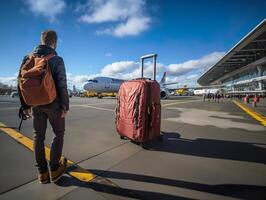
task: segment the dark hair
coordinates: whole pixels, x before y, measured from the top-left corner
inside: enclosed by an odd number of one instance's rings
[[[41,35],[41,43],[46,45],[49,46],[53,46],[51,45],[56,44],[57,40],[57,35],[55,31],[51,30],[46,30],[42,32]]]

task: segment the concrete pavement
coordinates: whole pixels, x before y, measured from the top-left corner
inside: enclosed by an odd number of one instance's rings
[[[194,97],[180,97],[168,100],[162,100],[162,130],[164,134],[164,139],[163,143],[156,141],[150,143],[148,151],[126,140],[120,140],[116,132],[114,124],[114,111],[116,100],[111,98],[103,99],[95,99],[72,98],[69,116],[67,118],[67,125],[65,138],[64,155],[84,169],[88,170],[97,176],[92,182],[88,183],[81,182],[66,174],[58,184],[51,184],[41,185],[37,183],[32,152],[8,136],[1,130],[0,135],[0,157],[1,161],[0,170],[0,199],[74,199],[183,199],[266,199],[266,128],[230,101],[218,103],[212,102],[202,102],[200,98]],[[17,116],[18,100],[0,97],[0,121],[9,127],[16,129],[19,123]],[[21,133],[32,139],[32,121],[28,120],[23,123]],[[53,136],[52,130],[48,126],[45,144],[49,147]]]

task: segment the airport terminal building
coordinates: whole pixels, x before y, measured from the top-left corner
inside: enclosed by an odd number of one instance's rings
[[[265,19],[249,33],[242,39],[230,50],[213,66],[207,71],[198,79],[198,83],[203,86],[213,86],[218,85],[223,87],[227,94],[233,94],[266,94],[266,19]]]

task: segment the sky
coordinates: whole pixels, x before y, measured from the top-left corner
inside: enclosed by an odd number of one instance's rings
[[[266,0],[260,0],[181,0],[82,0],[78,1],[64,0],[10,0],[1,2],[0,13],[0,58],[0,82],[15,85],[17,73],[23,57],[31,52],[34,48],[40,44],[40,35],[43,30],[52,29],[56,31],[59,39],[56,51],[64,60],[67,73],[69,87],[76,85],[79,89],[85,81],[96,76],[105,76],[126,79],[136,78],[140,76],[139,59],[143,54],[158,53],[157,77],[159,81],[164,71],[167,73],[167,82],[179,82],[178,86],[188,85],[194,87],[199,76],[214,64],[243,37],[266,17]],[[152,73],[152,66],[149,60],[145,66],[145,76],[149,77]]]

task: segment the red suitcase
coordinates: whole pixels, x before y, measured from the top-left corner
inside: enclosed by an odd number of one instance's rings
[[[118,99],[116,111],[116,128],[121,138],[126,137],[133,141],[141,143],[157,138],[161,141],[162,137],[160,134],[161,112],[160,93],[160,87],[159,83],[155,80],[156,74],[156,53],[151,55],[141,57],[141,78],[124,82],[120,87],[118,94]],[[154,63],[154,67],[153,80],[148,80],[143,78],[144,58],[153,58]]]

